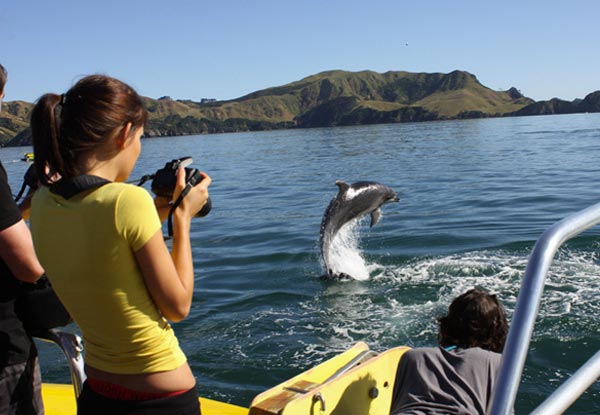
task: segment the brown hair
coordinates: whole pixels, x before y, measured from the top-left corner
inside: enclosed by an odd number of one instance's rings
[[[7,78],[7,72],[5,68],[0,64],[0,96],[3,93]]]
[[[448,315],[438,319],[439,327],[439,342],[442,347],[457,346],[463,348],[477,347],[496,352],[501,353],[507,336],[508,326],[505,311],[496,296],[478,289],[471,289],[454,300],[449,307]]]
[[[39,99],[32,112],[31,123],[34,152],[36,156],[36,169],[41,182],[48,186],[51,182],[50,178],[55,173],[59,173],[61,177],[72,177],[82,174],[80,162],[82,156],[97,149],[113,136],[116,131],[130,122],[135,129],[143,126],[147,119],[147,112],[143,105],[141,98],[133,88],[117,79],[101,75],[91,75],[80,80],[64,95],[46,94]]]

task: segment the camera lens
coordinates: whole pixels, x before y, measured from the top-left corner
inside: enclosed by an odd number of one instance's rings
[[[209,214],[212,208],[212,205],[210,197],[209,197],[206,202],[202,208],[195,216],[196,217],[203,217]]]

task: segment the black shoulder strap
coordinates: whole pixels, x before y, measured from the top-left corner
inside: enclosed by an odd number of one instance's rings
[[[97,176],[89,175],[81,175],[71,178],[64,178],[50,186],[50,191],[66,199],[68,199],[84,191],[99,187],[112,182],[108,180]]]

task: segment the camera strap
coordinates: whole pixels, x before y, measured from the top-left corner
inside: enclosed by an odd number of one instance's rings
[[[31,164],[24,176],[23,184],[18,194],[15,198],[15,202],[19,201],[23,195],[27,187],[29,187],[28,196],[32,193],[39,188],[39,184],[37,174],[35,167],[35,164]]]
[[[92,189],[111,183],[109,180],[96,176],[90,175],[81,175],[70,178],[63,178],[50,186],[50,191],[55,194],[59,195],[65,199],[69,199],[78,194],[84,191]]]
[[[21,198],[24,192],[27,187],[27,183],[24,182],[17,195],[14,200],[16,202],[18,202]]]
[[[173,213],[175,210],[181,203],[183,199],[189,192],[192,189],[193,185],[189,183],[188,182],[177,199],[171,206],[168,216],[168,239],[171,239],[173,235],[173,230],[172,217]]]

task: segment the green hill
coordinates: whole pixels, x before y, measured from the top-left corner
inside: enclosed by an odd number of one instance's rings
[[[196,134],[216,132],[260,130],[282,128],[348,125],[492,116],[499,116],[517,111],[534,102],[518,93],[514,88],[508,91],[494,91],[480,84],[474,75],[459,70],[449,74],[437,73],[386,72],[382,74],[371,71],[351,72],[337,70],[323,72],[286,85],[264,89],[233,100],[212,102],[203,104],[191,101],[147,100],[150,113],[148,135],[165,135]]]
[[[28,128],[29,124],[30,114],[33,107],[33,104],[21,101],[13,101],[11,102],[3,102],[2,107],[2,112],[0,112],[0,145],[3,145],[11,140],[20,132]]]
[[[520,96],[516,99],[507,92],[494,91],[480,84],[474,75],[460,71],[455,71],[449,74],[429,73],[387,72],[383,74],[370,71],[355,72],[339,71],[327,71],[287,85],[258,91],[235,100],[219,105],[216,110],[225,109],[230,117],[250,117],[272,121],[292,121],[323,104],[342,97],[356,97],[355,109],[368,108],[378,111],[394,111],[406,106],[420,107],[429,112],[434,112],[441,118],[452,118],[469,111],[479,111],[488,115],[500,115],[515,111],[534,101]],[[213,112],[215,119],[220,115]]]
[[[573,101],[567,101],[556,98],[551,99],[551,100],[535,102],[509,115],[519,116],[538,115],[566,114],[579,113],[595,113],[600,112],[600,91],[596,91],[589,94],[583,99],[577,99]]]
[[[149,120],[146,130],[146,136],[165,136],[290,128],[365,124],[513,115],[536,102],[522,96],[515,88],[505,91],[494,91],[482,85],[473,74],[462,71],[454,71],[450,73],[414,73],[394,71],[379,73],[371,71],[351,72],[335,70],[315,74],[295,82],[254,92],[236,99],[225,101],[196,102],[188,100],[174,100],[168,97],[158,99],[144,98],[144,102],[149,112]],[[30,144],[30,133],[26,131],[32,104],[21,102],[9,102],[4,104],[0,119],[0,144],[21,145]]]

